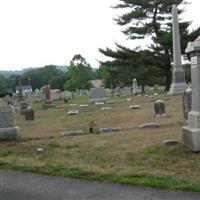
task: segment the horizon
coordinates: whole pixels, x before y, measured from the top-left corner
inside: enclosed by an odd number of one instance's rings
[[[25,0],[14,1],[12,0],[8,0],[5,2],[0,0],[0,20],[2,30],[0,40],[1,45],[0,50],[1,55],[0,66],[0,71],[16,71],[28,68],[37,68],[49,65],[64,66],[68,66],[72,57],[76,54],[81,54],[91,66],[93,68],[99,68],[98,60],[108,59],[98,51],[98,47],[104,49],[107,47],[115,49],[115,42],[128,47],[133,48],[140,45],[141,41],[127,40],[127,37],[121,32],[122,27],[116,24],[113,19],[122,12],[120,9],[113,9],[109,6],[115,5],[120,1],[116,0],[103,0],[94,2],[93,0],[86,0],[83,2],[79,1],[78,4],[74,2],[66,3],[66,0],[39,0],[29,0],[29,3]],[[185,6],[186,12],[181,16],[184,20],[193,21],[192,25],[190,27],[191,30],[200,26],[198,19],[198,6],[199,4],[197,0],[192,0],[190,5]],[[145,40],[141,44],[146,45]]]

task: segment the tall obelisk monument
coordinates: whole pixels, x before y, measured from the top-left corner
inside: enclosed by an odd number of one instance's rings
[[[173,67],[172,78],[172,82],[169,93],[171,95],[176,95],[183,94],[184,91],[187,87],[187,85],[185,81],[185,74],[182,66],[181,57],[180,37],[179,33],[179,29],[178,14],[176,5],[173,5],[172,10],[172,26],[173,32],[172,30],[173,36]]]

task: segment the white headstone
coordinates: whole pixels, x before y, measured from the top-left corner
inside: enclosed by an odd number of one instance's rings
[[[137,94],[138,92],[137,80],[134,78],[133,81],[133,94]]]

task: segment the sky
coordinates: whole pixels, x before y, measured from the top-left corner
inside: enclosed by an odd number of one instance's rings
[[[81,54],[91,66],[97,68],[99,65],[98,60],[103,60],[107,59],[98,51],[98,48],[115,48],[115,42],[133,48],[139,45],[141,41],[131,41],[121,32],[122,28],[112,19],[117,17],[121,11],[117,9],[112,9],[111,7],[120,1],[116,0],[0,0],[0,70],[20,70],[24,68],[35,67],[41,67],[52,64],[57,65],[68,65],[75,54]],[[186,11],[182,18],[193,22],[190,29],[200,26],[199,14],[200,0],[190,0],[191,4],[186,7]]]

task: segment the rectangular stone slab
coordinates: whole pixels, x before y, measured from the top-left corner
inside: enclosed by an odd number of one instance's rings
[[[15,121],[15,117],[14,108],[10,106],[2,106],[4,107],[0,107],[0,128],[4,128],[15,127],[16,125]]]
[[[83,130],[80,130],[76,131],[67,131],[61,134],[64,136],[72,136],[83,135],[84,134]]]
[[[100,128],[100,131],[101,133],[106,132],[117,132],[122,130],[122,128],[120,127],[109,127],[107,128]]]

